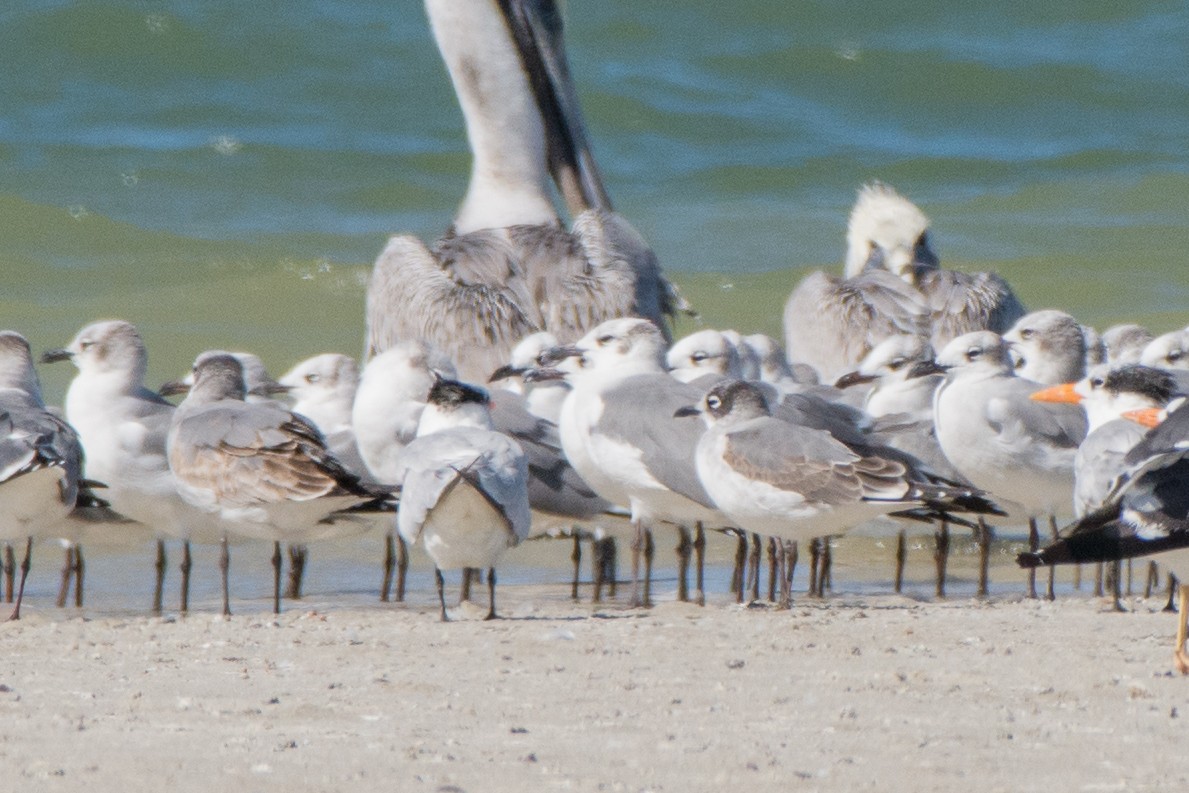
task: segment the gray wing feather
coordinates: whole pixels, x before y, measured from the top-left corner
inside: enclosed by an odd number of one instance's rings
[[[866,354],[883,339],[896,334],[928,335],[929,311],[920,292],[893,274],[880,270],[869,270],[849,279],[842,279],[817,271],[805,277],[792,292],[785,306],[784,319],[786,350],[791,362],[808,364],[818,371],[824,381],[831,382],[841,375],[854,369]]]
[[[24,395],[14,398],[0,398],[0,476],[5,480],[46,467],[61,467],[65,473],[62,483],[61,499],[63,504],[74,505],[78,492],[78,482],[83,466],[83,451],[77,435],[71,426]]]
[[[934,348],[940,350],[952,339],[969,332],[987,330],[1002,334],[1006,332],[1025,314],[1025,309],[1005,280],[996,274],[983,272],[971,273],[940,269],[927,269],[918,276],[917,286],[926,299],[931,314],[932,334],[931,340]]]

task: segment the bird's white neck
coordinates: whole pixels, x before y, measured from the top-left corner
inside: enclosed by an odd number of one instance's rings
[[[460,405],[448,410],[431,403],[425,407],[421,415],[416,436],[421,437],[440,431],[461,427],[491,430],[493,426],[489,410],[486,406],[476,403]]]
[[[464,116],[473,160],[469,187],[454,224],[458,233],[523,224],[550,224],[558,222],[550,191],[544,125],[507,24],[492,0],[426,0],[426,7],[438,46],[449,72]]]

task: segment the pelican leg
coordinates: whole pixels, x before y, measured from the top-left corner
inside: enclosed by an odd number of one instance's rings
[[[979,557],[979,574],[977,596],[985,599],[989,593],[989,571],[990,551],[993,533],[992,527],[988,525],[984,519],[980,517],[978,522],[979,528],[978,535]]]
[[[578,532],[575,527],[573,535],[571,559],[573,563],[573,575],[571,587],[571,599],[576,602],[579,598],[580,567],[582,558],[581,545],[581,540]]]
[[[768,590],[768,601],[774,604],[777,600],[777,590],[778,580],[780,576],[777,543],[775,537],[768,537],[767,549],[769,565]]]
[[[1174,612],[1178,609],[1174,603],[1179,582],[1177,578],[1170,572],[1167,577],[1168,596],[1168,600],[1163,610],[1165,612]]]
[[[6,602],[12,603],[14,599],[15,577],[16,568],[15,557],[15,552],[12,544],[6,543],[4,548],[3,569],[5,577],[5,590],[4,594]]]
[[[745,533],[741,532],[737,535],[737,540],[735,560],[735,566],[732,578],[731,588],[731,592],[737,594],[737,602],[741,604],[744,600],[744,572],[747,555],[748,545],[747,537]]]
[[[907,543],[906,530],[901,529],[898,533],[897,539],[896,558],[896,564],[894,578],[894,592],[898,594],[902,592],[904,568],[906,563],[907,551]]]
[[[653,535],[650,529],[646,529],[644,535],[644,562],[645,570],[643,588],[643,606],[646,608],[651,608],[653,604],[651,596],[651,581],[655,548],[654,544]]]
[[[383,562],[383,574],[380,595],[381,602],[388,602],[391,590],[396,562],[395,542],[393,532],[388,532],[385,536],[385,550]]]
[[[229,605],[229,585],[228,583],[230,560],[228,537],[224,535],[221,541],[221,549],[220,553],[219,566],[221,573],[221,578],[223,605],[223,617],[231,617]]]
[[[164,540],[159,539],[157,543],[155,567],[156,576],[155,583],[152,609],[154,614],[160,615],[163,610],[163,589],[167,563],[166,550]]]
[[[409,565],[409,557],[408,548],[405,541],[402,537],[396,536],[396,587],[395,598],[396,602],[403,602],[405,598],[407,573]]]
[[[705,606],[704,573],[704,567],[706,540],[705,530],[701,522],[697,522],[695,530],[695,537],[693,542],[696,564],[696,579],[695,600],[699,606]]]
[[[85,565],[81,545],[76,544],[74,549],[73,568],[75,587],[75,607],[80,608],[83,606],[84,594]]]
[[[1189,673],[1189,657],[1186,653],[1185,646],[1186,639],[1189,632],[1189,585],[1179,585],[1179,599],[1178,629],[1176,639],[1175,662],[1178,670],[1184,675]]]
[[[31,536],[27,538],[25,555],[20,566],[21,576],[19,585],[16,597],[14,609],[9,617],[9,621],[15,621],[20,619],[20,609],[23,598],[23,593],[28,573],[31,567],[31,552],[33,541]]]
[[[65,547],[64,562],[61,572],[60,586],[56,602],[57,608],[64,608],[69,592],[71,579],[74,569],[74,553],[75,545],[69,544]]]
[[[944,599],[948,558],[950,550],[950,537],[948,521],[942,520],[938,529],[935,534],[935,544],[934,557],[936,568],[936,575],[935,594],[937,598]]]
[[[692,556],[692,541],[689,529],[684,526],[678,526],[678,543],[675,549],[678,561],[678,602],[685,602],[689,601],[689,569]]]
[[[1046,599],[1050,601],[1055,601],[1055,584],[1056,566],[1050,566],[1047,586],[1046,591]],[[1055,516],[1049,515],[1050,537],[1054,541],[1059,540],[1059,532]]]
[[[1029,517],[1029,528],[1028,543],[1029,551],[1035,553],[1039,548],[1039,533],[1035,517]],[[1037,597],[1035,568],[1030,568],[1028,572],[1028,592],[1027,597],[1030,599],[1036,599]]]
[[[440,569],[435,566],[435,576],[437,591],[439,599],[441,620],[443,622],[449,622],[444,596],[444,580],[443,575]],[[464,576],[467,574],[464,569]]]
[[[274,572],[274,614],[280,614],[282,563],[281,547],[279,541],[274,541],[274,550],[271,560]]]
[[[192,560],[190,543],[187,539],[183,544],[183,553],[182,560],[179,566],[181,574],[181,588],[180,611],[183,615],[188,613],[190,577],[192,566]]]
[[[287,547],[290,564],[290,570],[284,597],[293,600],[300,600],[302,596],[304,573],[308,557],[308,547],[301,544],[292,544]]]
[[[484,620],[493,620],[497,619],[495,595],[496,577],[494,567],[490,567],[488,571],[489,605],[489,611]]]

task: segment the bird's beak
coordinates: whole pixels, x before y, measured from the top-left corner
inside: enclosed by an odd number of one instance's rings
[[[248,391],[248,395],[269,397],[280,394],[287,394],[292,390],[290,386],[285,385],[278,382],[270,380],[260,384]]]
[[[1078,404],[1083,400],[1082,395],[1076,392],[1074,383],[1067,383],[1036,391],[1029,395],[1031,400],[1042,402]]]
[[[487,382],[491,383],[511,377],[518,376],[525,374],[525,369],[508,364],[500,367],[491,374]]]
[[[525,371],[523,375],[523,382],[528,383],[547,382],[564,380],[566,376],[564,372],[554,368],[533,368]]]
[[[58,362],[71,359],[72,354],[68,349],[52,349],[44,352],[40,358],[40,362],[44,364]]]
[[[1161,424],[1165,417],[1165,410],[1160,408],[1146,408],[1123,412],[1122,416],[1147,428],[1153,428]]]
[[[167,382],[161,385],[157,392],[162,396],[173,396],[185,394],[189,392],[191,386],[183,381],[177,380]]]
[[[577,96],[565,57],[561,13],[554,2],[535,2],[531,0],[510,0],[499,4],[515,43],[545,128],[549,169],[571,215],[576,216],[587,209],[596,208],[611,211],[612,207],[591,152]]]
[[[948,371],[948,367],[939,364],[931,360],[928,360],[915,363],[908,373],[908,378],[917,378],[935,374],[944,374]]]
[[[537,360],[543,367],[550,367],[554,366],[567,358],[574,357],[582,358],[584,352],[579,348],[570,344],[569,346],[559,346],[550,348],[540,353]]]
[[[700,415],[702,411],[699,407],[691,405],[689,406],[684,406],[677,409],[674,414],[675,418]]]
[[[854,371],[843,375],[835,382],[834,387],[840,389],[844,389],[852,386],[864,384],[872,382],[879,378],[874,375],[869,375],[863,374],[858,371]]]

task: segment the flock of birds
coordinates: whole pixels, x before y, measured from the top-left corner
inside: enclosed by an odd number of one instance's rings
[[[375,263],[368,290],[365,365],[339,354],[316,355],[274,381],[253,355],[212,350],[197,357],[188,378],[153,392],[144,383],[148,352],[136,327],[119,319],[91,324],[41,361],[69,360],[78,368],[61,412],[44,406],[29,344],[18,332],[0,335],[0,541],[26,544],[20,593],[35,538],[82,538],[88,520],[122,520],[157,537],[156,610],[161,610],[166,539],[183,542],[182,611],[187,609],[191,541],[220,545],[224,612],[228,613],[229,543],[242,537],[274,543],[274,608],[280,608],[283,542],[300,572],[304,543],[344,538],[382,524],[389,526],[382,597],[403,598],[408,543],[421,542],[434,562],[442,620],[448,618],[442,571],[487,571],[490,617],[495,617],[496,566],[509,547],[559,526],[589,526],[596,541],[595,594],[615,582],[614,526],[629,524],[634,604],[650,604],[655,529],[664,523],[678,532],[679,598],[691,598],[688,567],[697,558],[692,598],[703,599],[702,560],[708,532],[730,532],[757,569],[762,536],[768,538],[772,568],[787,604],[798,545],[878,519],[926,521],[937,525],[938,593],[943,594],[950,526],[970,527],[983,550],[983,588],[992,521],[1028,521],[1031,548],[1017,560],[1023,567],[1117,560],[1161,551],[1178,577],[1189,573],[1176,549],[1189,547],[1189,408],[1180,408],[1189,383],[1189,329],[1156,337],[1134,324],[1097,333],[1060,310],[1027,313],[1003,278],[942,269],[923,213],[890,186],[863,186],[849,219],[844,274],[812,273],[795,288],[786,305],[784,345],[766,336],[703,329],[673,344],[667,320],[684,306],[644,239],[612,208],[594,164],[564,57],[559,14],[550,0],[426,0],[433,31],[462,106],[474,161],[469,189],[450,231],[430,246],[407,234],[393,237]],[[1189,588],[1181,587],[1176,663],[1189,673],[1184,646]],[[555,209],[554,188],[574,220],[567,231]],[[1039,523],[1048,519],[1054,540],[1041,549]]]

